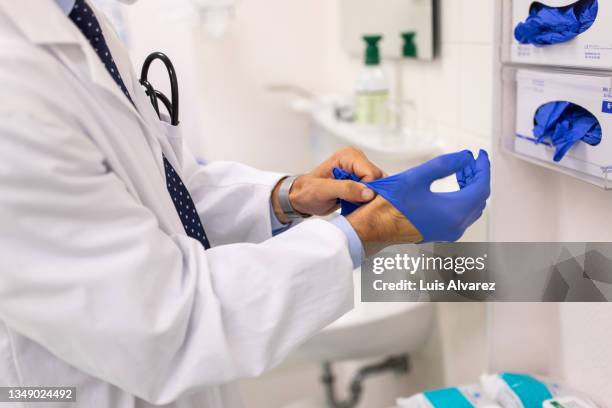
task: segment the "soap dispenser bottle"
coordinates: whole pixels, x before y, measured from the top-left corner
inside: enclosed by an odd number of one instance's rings
[[[378,44],[382,40],[382,36],[378,35],[362,37],[366,43],[365,60],[365,66],[358,78],[356,86],[356,109],[355,116],[357,124],[378,127],[383,127],[387,124],[388,120],[389,84],[386,76],[380,64],[380,53]]]

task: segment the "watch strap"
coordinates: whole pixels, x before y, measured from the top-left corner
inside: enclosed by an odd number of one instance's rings
[[[279,203],[284,215],[290,220],[293,220],[311,217],[307,215],[300,213],[294,209],[291,203],[289,196],[294,183],[301,176],[297,176],[291,176],[286,178],[282,181],[278,191],[278,195]]]

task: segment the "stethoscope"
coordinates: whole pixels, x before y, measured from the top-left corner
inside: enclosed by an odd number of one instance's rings
[[[144,62],[141,72],[140,84],[145,88],[146,94],[149,98],[159,118],[161,119],[159,100],[164,105],[170,117],[170,122],[172,126],[179,126],[179,98],[178,81],[175,69],[169,58],[164,54],[160,52],[156,52],[149,55]],[[153,87],[148,80],[149,69],[151,65],[155,60],[159,60],[163,62],[168,72],[171,90],[171,99]]]

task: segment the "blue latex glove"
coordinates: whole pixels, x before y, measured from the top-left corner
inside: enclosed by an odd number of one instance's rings
[[[550,143],[555,147],[556,151],[554,158],[554,162],[560,162],[567,153],[573,146],[581,141],[593,146],[598,145],[602,139],[602,128],[595,116],[580,106],[567,102],[560,101],[546,104],[541,107],[536,111],[535,120],[534,135],[537,139],[537,143]]]
[[[480,151],[479,157],[476,161],[471,152],[465,151],[441,156],[419,166],[399,174],[364,184],[395,206],[419,231],[423,237],[423,242],[454,242],[461,238],[467,228],[480,218],[486,206],[486,202],[490,194],[490,164],[488,155],[484,150]],[[444,178],[455,173],[461,190],[455,192],[435,193],[431,191],[431,186],[434,181]],[[356,176],[340,169],[336,168],[334,172],[335,179],[360,181]],[[359,205],[342,201],[342,214],[346,216],[357,209]]]
[[[540,3],[535,3],[530,10],[530,14],[526,21],[518,25],[515,30],[515,38],[522,44],[532,44],[536,46],[543,46],[567,42],[573,39],[590,28],[594,23],[598,13],[598,0],[581,0],[576,3],[565,7],[554,7],[546,6]]]

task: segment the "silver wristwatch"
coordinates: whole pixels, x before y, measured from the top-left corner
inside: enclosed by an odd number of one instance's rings
[[[303,214],[296,211],[293,207],[289,198],[289,195],[294,183],[300,176],[291,176],[284,179],[281,183],[278,193],[279,203],[284,215],[291,221],[310,217],[310,215]]]

